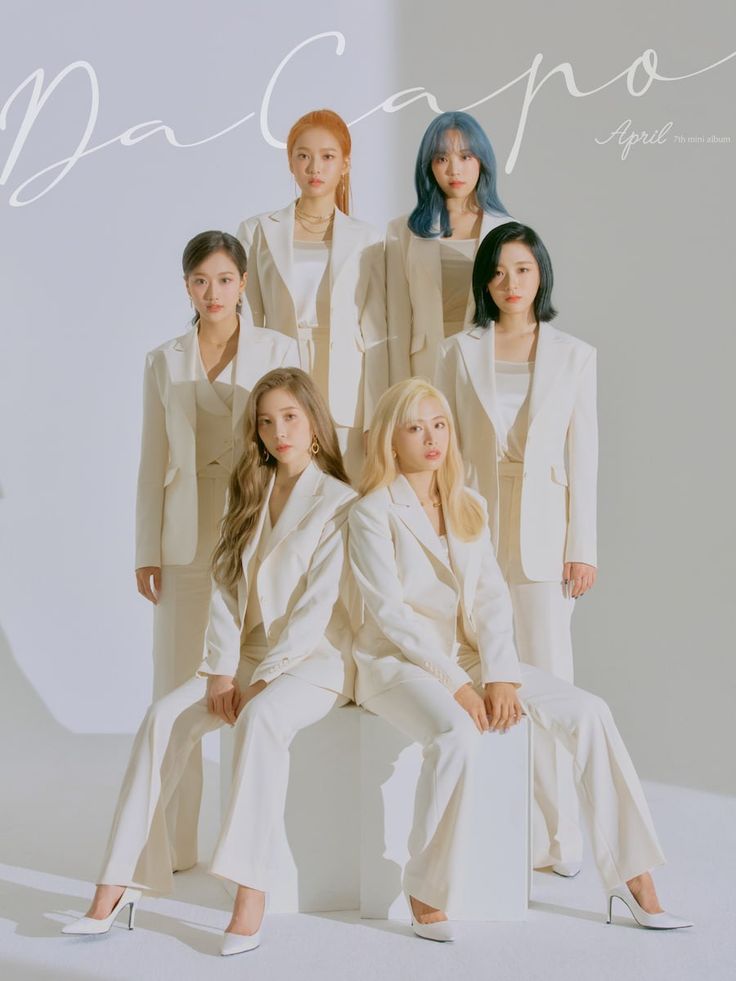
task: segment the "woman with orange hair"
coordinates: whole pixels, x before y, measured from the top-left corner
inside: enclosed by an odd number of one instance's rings
[[[249,275],[246,293],[255,325],[274,328],[298,340],[301,367],[308,372],[327,401],[334,418],[348,476],[356,480],[363,459],[363,435],[369,428],[373,407],[388,384],[388,365],[385,306],[385,278],[382,237],[377,230],[349,215],[351,138],[346,123],[334,111],[323,109],[307,113],[292,126],[286,143],[289,167],[299,189],[299,197],[284,209],[252,217],[242,222],[237,232],[249,255]]]

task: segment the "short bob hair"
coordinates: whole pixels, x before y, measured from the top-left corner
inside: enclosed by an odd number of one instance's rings
[[[489,138],[475,118],[465,112],[456,111],[442,113],[430,123],[425,132],[418,151],[415,169],[415,185],[418,203],[408,219],[408,226],[413,233],[424,238],[451,236],[452,232],[445,198],[432,172],[432,162],[438,154],[446,151],[448,146],[448,131],[458,131],[462,136],[464,145],[480,162],[480,172],[475,192],[478,204],[484,212],[494,212],[504,215],[508,214],[496,191],[496,160]]]
[[[534,302],[535,317],[538,323],[551,321],[558,314],[552,304],[553,272],[550,255],[543,242],[532,228],[523,224],[513,221],[499,225],[486,235],[479,247],[474,261],[472,277],[472,286],[475,303],[474,324],[486,327],[499,316],[499,310],[491,296],[487,287],[498,267],[502,246],[509,242],[522,242],[530,249],[538,265],[540,277],[540,284]]]
[[[227,254],[237,268],[241,279],[247,270],[247,257],[244,247],[238,239],[229,233],[219,230],[208,230],[195,235],[187,244],[182,255],[182,271],[186,281],[196,268],[211,255],[221,251]],[[196,311],[192,323],[196,323],[200,317]],[[241,313],[242,299],[237,306],[237,312]]]

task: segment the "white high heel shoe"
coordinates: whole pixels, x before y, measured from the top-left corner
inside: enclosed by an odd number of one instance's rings
[[[135,908],[141,896],[141,890],[125,888],[120,898],[109,915],[103,919],[97,919],[87,916],[82,917],[62,928],[62,933],[69,935],[100,935],[108,932],[119,913],[127,906],[129,907],[128,924],[128,930],[134,930]]]
[[[453,942],[455,938],[452,924],[448,920],[425,924],[418,922],[415,918],[410,896],[406,895],[411,915],[411,924],[414,934],[421,938],[438,942]]]
[[[261,938],[261,928],[257,932],[251,935],[243,935],[225,932],[223,936],[221,951],[221,956],[229,956],[254,949],[260,946]]]
[[[693,923],[664,911],[656,914],[649,913],[641,907],[627,886],[624,884],[609,891],[608,898],[608,909],[607,924],[612,923],[612,912],[613,900],[617,898],[623,902],[628,908],[638,925],[651,929],[675,929],[692,927]]]

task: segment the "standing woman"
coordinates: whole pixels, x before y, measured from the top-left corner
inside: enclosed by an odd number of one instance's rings
[[[249,255],[249,277],[246,293],[255,324],[279,330],[298,341],[301,367],[311,375],[328,404],[336,425],[348,476],[356,480],[363,460],[364,433],[369,427],[374,405],[388,384],[383,246],[380,234],[369,225],[349,216],[351,139],[347,126],[338,114],[324,108],[306,114],[293,125],[287,139],[288,164],[300,191],[297,200],[281,210],[256,216],[242,222],[237,232]]]
[[[552,326],[552,264],[546,247],[530,227],[511,221],[493,230],[480,245],[473,272],[476,326],[442,343],[436,378],[454,413],[468,480],[486,498],[499,565],[512,595],[516,641],[520,659],[572,683],[573,679],[571,621],[575,600],[592,588],[596,578],[596,486],[598,446],[596,412],[596,351],[588,344]],[[535,796],[542,813],[535,809],[534,867],[552,866],[560,875],[576,875],[583,856],[570,758],[559,745],[544,737],[535,742]],[[544,800],[558,806],[540,806]]]
[[[282,824],[289,776],[289,746],[296,733],[351,699],[354,679],[349,576],[346,554],[346,509],[355,496],[347,482],[330,413],[311,380],[298,368],[271,371],[256,384],[244,412],[244,450],[230,477],[227,508],[212,565],[215,580],[205,644],[206,658],[185,683],[152,704],[138,732],[120,794],[101,877],[88,915],[64,928],[66,934],[100,934],[108,931],[119,912],[130,906],[130,921],[142,889],[161,894],[171,891],[168,831],[164,813],[189,756],[205,734],[227,724],[234,726],[235,751],[231,795],[210,871],[239,884],[233,914],[223,941],[222,954],[232,954],[258,947],[265,900],[274,869],[274,836]]]
[[[241,448],[242,414],[250,391],[261,376],[277,366],[297,364],[296,344],[275,331],[259,331],[241,322],[240,309],[247,278],[245,253],[239,241],[228,233],[214,230],[198,234],[185,247],[182,262],[185,286],[195,312],[191,330],[148,353],[145,366],[142,440],[136,511],[136,578],[139,592],[154,604],[154,698],[164,696],[193,675],[201,659],[211,591],[211,559],[223,513],[228,480]],[[172,869],[178,871],[197,863],[197,831],[202,785],[201,752],[194,753],[183,775],[180,790],[172,796],[169,812]]]
[[[350,561],[365,607],[364,622],[353,644],[357,665],[356,700],[423,746],[423,763],[418,783],[404,884],[411,906],[415,933],[433,940],[453,940],[446,913],[458,891],[464,862],[473,861],[465,840],[475,751],[481,734],[490,728],[506,730],[526,711],[538,732],[554,731],[574,758],[582,799],[590,816],[593,851],[611,903],[616,896],[626,903],[639,924],[662,929],[691,925],[662,911],[649,870],[664,861],[639,779],[605,702],[543,671],[518,662],[513,640],[511,602],[492,549],[485,500],[464,487],[463,468],[446,399],[422,379],[409,379],[390,388],[376,407],[361,487],[364,496],[351,509],[348,520]],[[505,806],[486,788],[496,807]]]
[[[422,139],[415,166],[416,208],[410,213],[389,222],[386,244],[387,310],[390,345],[389,355],[391,383],[413,375],[433,379],[438,346],[444,338],[461,330],[472,312],[471,270],[478,245],[489,231],[510,218],[496,191],[496,162],[491,143],[478,122],[465,112],[444,112],[431,122]]]

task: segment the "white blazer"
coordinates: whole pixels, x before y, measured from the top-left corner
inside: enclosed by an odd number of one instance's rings
[[[351,654],[356,605],[354,588],[347,561],[347,509],[356,494],[348,485],[324,473],[311,462],[297,481],[272,531],[255,581],[269,651],[250,680],[271,682],[285,672],[313,683],[353,698],[355,667]],[[241,635],[249,592],[248,565],[258,546],[273,486],[272,478],[259,515],[256,530],[242,554],[242,574],[235,594],[216,583],[213,587],[205,645],[205,657],[197,673],[235,676],[240,658]]]
[[[344,427],[368,429],[374,407],[388,385],[388,366],[383,245],[380,234],[368,224],[348,216],[336,208],[330,254],[330,324],[329,407],[336,423]],[[296,339],[298,334],[296,308],[289,285],[293,282],[293,250],[295,207],[293,202],[283,210],[251,217],[240,224],[237,235],[248,252],[248,275],[246,294],[255,326],[268,326]]]
[[[444,327],[440,238],[422,238],[409,231],[407,214],[394,219],[388,224],[386,240],[386,277],[390,380],[392,384],[412,376],[420,376],[431,380],[434,376],[438,346],[444,339]],[[479,242],[495,227],[513,220],[510,216],[496,212],[484,212],[482,219]],[[471,285],[468,297],[465,320],[469,322],[473,319],[475,307]]]
[[[147,354],[143,382],[144,396],[141,453],[138,477],[136,516],[136,567],[189,564],[196,554],[198,530],[198,503],[196,469],[196,389],[198,348],[197,329],[195,325],[186,334],[168,341]],[[240,453],[242,415],[249,393],[262,375],[279,366],[299,366],[298,352],[295,342],[274,331],[264,331],[245,325],[241,317],[238,348],[235,358],[235,385],[232,416],[234,457]]]
[[[460,613],[467,642],[479,651],[483,683],[498,681],[520,683],[520,669],[514,644],[511,599],[495,558],[487,525],[477,540],[464,543],[448,529],[448,544],[454,570],[447,563],[442,545],[408,481],[400,474],[390,486],[370,493],[354,504],[349,513],[349,551],[352,570],[364,603],[364,621],[355,638],[353,652],[357,664],[356,701],[361,702],[404,681],[431,675],[454,693],[471,679],[457,662],[457,617]]]
[[[521,561],[526,578],[535,581],[559,581],[563,562],[574,561],[596,565],[596,491],[598,444],[596,410],[596,353],[594,347],[546,323],[540,324],[530,398],[528,434],[524,458],[521,504]],[[456,424],[468,482],[480,491],[488,503],[493,540],[498,545],[499,519],[498,454],[496,436],[498,421],[495,381],[495,330],[494,326],[474,327],[445,340],[441,345],[435,381],[448,399]]]

